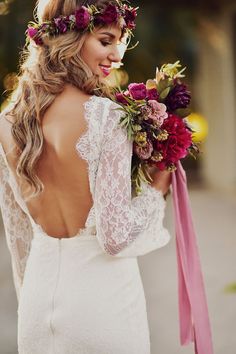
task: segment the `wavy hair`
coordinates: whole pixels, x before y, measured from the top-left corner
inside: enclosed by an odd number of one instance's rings
[[[45,45],[36,47],[31,43],[25,46],[20,55],[20,68],[18,76],[18,83],[11,96],[13,107],[7,112],[13,119],[13,123],[11,129],[12,135],[16,145],[17,161],[16,174],[23,179],[33,192],[24,200],[28,200],[36,196],[44,190],[44,185],[37,175],[36,170],[37,163],[42,153],[44,141],[41,124],[41,120],[49,106],[52,104],[58,94],[62,92],[66,83],[69,83],[89,94],[95,94],[105,96],[109,96],[109,89],[105,84],[99,81],[99,77],[93,74],[91,70],[81,58],[80,53],[82,46],[89,32],[82,34],[78,32],[72,31],[65,34],[52,38],[48,38],[44,40]],[[92,0],[88,1],[78,0],[38,0],[34,11],[36,19],[41,22],[49,20],[60,15],[70,15],[80,6],[93,4],[101,8],[109,3],[116,3],[116,0]],[[96,91],[97,87],[100,91]]]

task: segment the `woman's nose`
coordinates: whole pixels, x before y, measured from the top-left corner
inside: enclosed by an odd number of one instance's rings
[[[115,46],[112,52],[110,53],[109,58],[112,62],[120,62],[122,58],[118,46]]]

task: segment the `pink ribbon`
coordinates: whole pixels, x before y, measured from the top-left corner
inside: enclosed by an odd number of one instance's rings
[[[203,279],[194,228],[192,218],[190,203],[188,194],[186,174],[180,162],[178,162],[176,171],[172,175],[172,188],[175,220],[176,242],[176,246],[178,270],[178,283],[179,305],[180,339],[181,345],[186,345],[194,341],[195,354],[213,354],[213,349],[209,318]]]

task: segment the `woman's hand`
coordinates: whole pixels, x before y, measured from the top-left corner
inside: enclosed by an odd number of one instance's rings
[[[160,170],[156,167],[148,167],[148,172],[152,178],[154,180],[151,182],[151,186],[162,192],[164,196],[166,196],[169,190],[170,184],[171,184],[172,176],[171,177],[172,172],[166,170],[162,171]]]

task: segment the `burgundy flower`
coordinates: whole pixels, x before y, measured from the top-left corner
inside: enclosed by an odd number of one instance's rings
[[[143,83],[133,83],[128,86],[128,88],[129,92],[132,98],[136,100],[141,100],[145,99],[147,94],[146,85]]]
[[[123,93],[120,92],[116,93],[116,96],[115,94],[117,102],[121,103],[125,105],[129,104],[128,103],[128,102],[125,97],[126,97],[128,96]]]
[[[159,96],[159,95],[156,89],[154,88],[150,89],[147,89],[147,98],[150,100],[158,100]]]
[[[149,159],[150,158],[153,151],[153,146],[151,141],[149,140],[147,140],[147,142],[146,146],[142,147],[138,145],[137,145],[134,141],[133,146],[134,151],[139,158],[143,160]]]
[[[36,45],[42,45],[43,43],[43,42],[39,35],[40,32],[38,31],[39,30],[33,27],[29,27],[27,30],[28,36],[32,39],[33,39]]]
[[[117,22],[118,18],[118,11],[117,6],[109,4],[105,9],[102,14],[100,14],[97,18],[97,22],[99,23],[110,24],[114,22]]]
[[[135,22],[134,22],[137,15],[137,12],[135,8],[130,8],[132,7],[125,6],[125,15],[124,17],[126,24],[129,29],[134,29],[136,25],[135,26]]]
[[[65,19],[58,17],[60,18],[56,18],[55,17],[54,22],[56,26],[59,31],[59,33],[65,33],[67,30],[67,24],[66,20],[63,20]]]
[[[163,170],[164,169],[169,166],[176,163],[181,159],[185,157],[188,153],[187,149],[191,146],[192,142],[192,138],[191,133],[181,118],[173,114],[169,114],[169,117],[163,122],[162,129],[164,129],[168,132],[169,136],[167,140],[163,141],[156,141],[155,145],[155,149],[162,154],[163,160],[156,163],[156,166]]]
[[[184,84],[180,84],[178,82],[170,92],[166,98],[165,103],[170,111],[173,111],[179,108],[185,108],[189,105],[191,97],[190,93],[187,89],[187,86]]]
[[[87,8],[84,6],[83,6],[75,12],[75,16],[76,26],[78,29],[82,29],[83,30],[87,28],[90,22],[91,17],[89,12]]]

